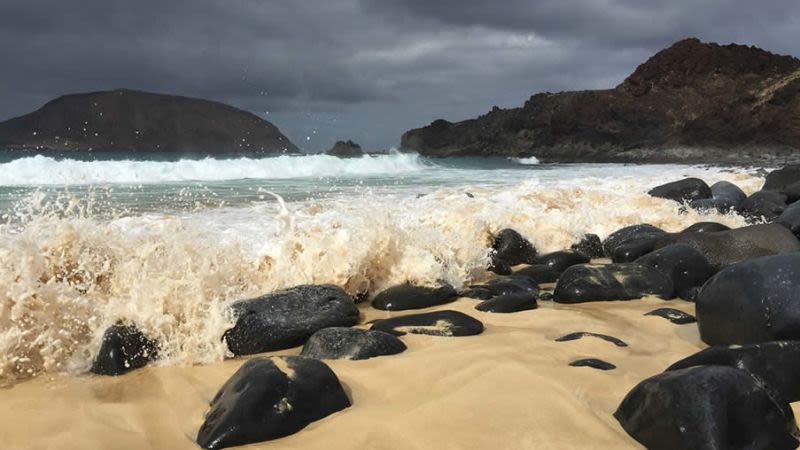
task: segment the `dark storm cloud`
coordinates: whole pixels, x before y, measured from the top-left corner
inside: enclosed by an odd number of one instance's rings
[[[299,145],[314,151],[329,146],[335,139],[354,138],[370,149],[396,145],[402,132],[440,117],[456,120],[479,115],[492,106],[515,107],[535,92],[612,87],[655,51],[687,35],[714,41],[754,44],[778,52],[800,55],[800,17],[796,1],[742,1],[542,0],[475,1],[471,0],[136,0],[11,0],[0,4],[0,120],[31,111],[49,99],[67,93],[124,87],[211,98],[253,111],[273,121]]]

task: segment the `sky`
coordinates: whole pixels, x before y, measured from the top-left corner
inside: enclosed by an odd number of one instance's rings
[[[800,3],[796,0],[668,0],[493,0],[0,0],[0,121],[30,112],[62,94],[122,88],[135,89],[213,99],[250,111],[274,123],[304,151],[322,151],[340,139],[352,139],[371,151],[397,146],[403,132],[441,118],[453,121],[479,116],[494,107],[520,107],[533,93],[613,87],[656,51],[689,36],[706,41],[755,45],[777,53],[800,56]]]

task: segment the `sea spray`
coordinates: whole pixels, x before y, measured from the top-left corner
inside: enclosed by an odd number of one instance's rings
[[[183,159],[175,161],[108,160],[86,161],[71,159],[58,159],[40,155],[21,158],[0,164],[0,186],[72,185],[106,183],[153,183],[255,179],[285,179],[307,177],[361,176],[418,172],[429,168],[417,154],[395,152],[384,155],[367,155],[357,158],[342,158],[326,155],[291,156],[287,155],[268,158],[197,159]]]
[[[449,283],[458,287],[484,275],[491,234],[505,227],[516,228],[543,252],[566,248],[587,232],[604,236],[623,226],[644,221],[673,232],[697,221],[712,220],[739,227],[745,222],[736,215],[680,213],[680,204],[646,195],[652,185],[688,174],[699,175],[711,182],[723,179],[735,182],[749,192],[758,189],[762,180],[746,173],[683,168],[661,172],[659,180],[641,174],[652,170],[631,168],[628,175],[610,173],[603,177],[581,175],[545,181],[536,177],[506,186],[479,185],[433,188],[421,196],[406,191],[372,192],[281,203],[267,193],[246,205],[196,208],[172,213],[134,213],[124,209],[116,211],[101,187],[89,195],[69,193],[57,197],[33,193],[25,205],[14,208],[0,227],[0,357],[0,377],[6,383],[49,372],[81,373],[89,367],[105,328],[119,320],[131,321],[162,344],[160,364],[199,364],[222,360],[227,354],[220,337],[231,324],[226,303],[303,283],[335,283],[353,294],[367,291],[373,294],[393,284],[411,281],[422,284]]]

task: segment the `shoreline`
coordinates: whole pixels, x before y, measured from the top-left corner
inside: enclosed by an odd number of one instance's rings
[[[362,319],[360,327],[376,319],[451,308],[476,317],[487,326],[483,334],[470,337],[403,336],[409,350],[401,354],[360,361],[326,360],[353,400],[353,406],[312,424],[293,436],[243,447],[256,449],[359,448],[401,449],[414,448],[482,449],[487,448],[640,448],[610,415],[630,388],[642,379],[659,372],[675,360],[689,355],[704,347],[694,325],[675,325],[662,318],[642,315],[650,310],[667,305],[694,314],[694,304],[680,300],[647,299],[564,305],[541,301],[539,309],[513,314],[482,313],[473,309],[479,301],[461,298],[454,303],[426,309],[394,313],[375,310],[364,304],[360,305]],[[193,439],[215,391],[249,356],[204,366],[156,366],[143,368],[119,377],[82,376],[72,377],[45,375],[2,390],[6,406],[0,413],[0,421],[16,424],[1,431],[0,436],[9,448],[34,449],[56,445],[63,449],[150,448],[197,449]],[[620,348],[595,337],[556,343],[555,338],[578,330],[609,334],[627,342],[630,347]],[[566,365],[573,359],[596,356],[616,364],[618,369],[607,372]],[[268,354],[272,356],[298,354],[298,348]]]

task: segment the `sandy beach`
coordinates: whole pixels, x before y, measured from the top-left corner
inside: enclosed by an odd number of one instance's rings
[[[696,324],[676,325],[662,318],[642,314],[666,305],[693,314],[693,303],[646,298],[641,300],[562,305],[541,301],[539,309],[511,314],[480,313],[474,309],[478,301],[467,299],[424,311],[455,309],[482,320],[487,328],[481,336],[451,338],[419,335],[404,335],[408,350],[402,354],[361,361],[327,361],[348,391],[354,406],[312,424],[293,436],[242,448],[261,449],[485,449],[640,448],[611,415],[627,392],[639,381],[663,370],[670,364],[705,347],[699,339]],[[242,358],[211,365],[188,367],[150,367],[119,377],[79,376],[41,376],[3,391],[0,438],[8,449],[196,449],[194,438],[214,393],[243,362]],[[598,338],[588,337],[562,343],[554,339],[573,331],[589,331],[611,335],[625,341],[629,347],[619,347]],[[592,356],[614,363],[618,368],[610,371],[568,366],[569,361]],[[362,306],[363,322],[402,314],[379,311]],[[298,348],[274,354],[298,354]]]

